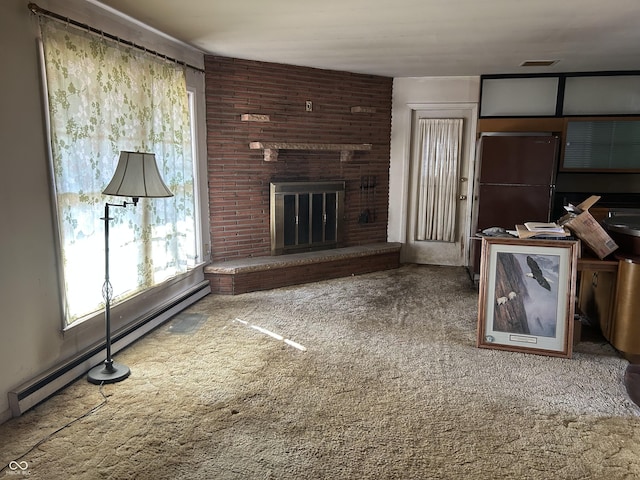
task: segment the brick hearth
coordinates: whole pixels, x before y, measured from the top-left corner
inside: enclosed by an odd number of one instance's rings
[[[317,281],[391,269],[399,267],[400,243],[382,243],[361,246],[294,254],[265,257],[256,257],[224,262],[215,262],[205,268],[205,277],[209,279],[213,293],[232,295]]]

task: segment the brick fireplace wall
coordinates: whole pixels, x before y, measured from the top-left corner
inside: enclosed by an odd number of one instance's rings
[[[212,256],[214,262],[270,255],[269,206],[269,184],[273,181],[346,181],[344,235],[339,246],[349,247],[387,241],[392,78],[211,56],[205,59],[207,114],[208,174]],[[276,162],[265,161],[262,150],[251,150],[249,144],[255,141],[326,144],[373,144],[370,151],[355,151],[350,161],[341,161],[339,151],[280,150]],[[375,188],[361,188],[363,178],[375,179]],[[369,208],[369,222],[363,223],[361,213]],[[312,111],[306,111],[306,101],[312,102]]]

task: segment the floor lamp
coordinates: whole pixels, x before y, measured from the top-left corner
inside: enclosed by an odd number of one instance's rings
[[[153,153],[146,153],[122,151],[113,178],[102,193],[108,195],[123,197],[133,197],[131,202],[125,201],[121,204],[105,203],[104,216],[104,225],[105,247],[105,279],[102,292],[105,303],[106,346],[106,360],[101,364],[91,369],[88,373],[87,378],[89,382],[96,384],[120,382],[130,375],[129,367],[114,362],[111,353],[111,332],[110,311],[112,295],[112,289],[109,278],[109,221],[113,219],[109,217],[109,207],[125,207],[129,205],[136,205],[140,197],[169,197],[173,195],[161,178]]]

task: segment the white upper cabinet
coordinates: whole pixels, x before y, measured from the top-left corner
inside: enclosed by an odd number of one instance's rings
[[[565,83],[563,110],[563,115],[595,115],[618,114],[640,114],[640,75],[621,75],[619,76],[579,76],[566,78]]]
[[[519,78],[499,78],[483,79],[482,84],[480,115],[484,117],[507,116],[555,116],[559,81],[558,77],[521,77]]]
[[[615,115],[640,115],[640,72],[608,72],[595,74],[571,73],[548,75],[533,75],[529,76],[517,75],[490,75],[481,77],[480,117],[549,117]]]

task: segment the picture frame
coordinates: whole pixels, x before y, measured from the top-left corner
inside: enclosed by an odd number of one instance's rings
[[[572,354],[578,244],[575,240],[514,239],[502,237],[483,237],[479,289],[477,344],[478,348],[488,348],[569,358]]]

